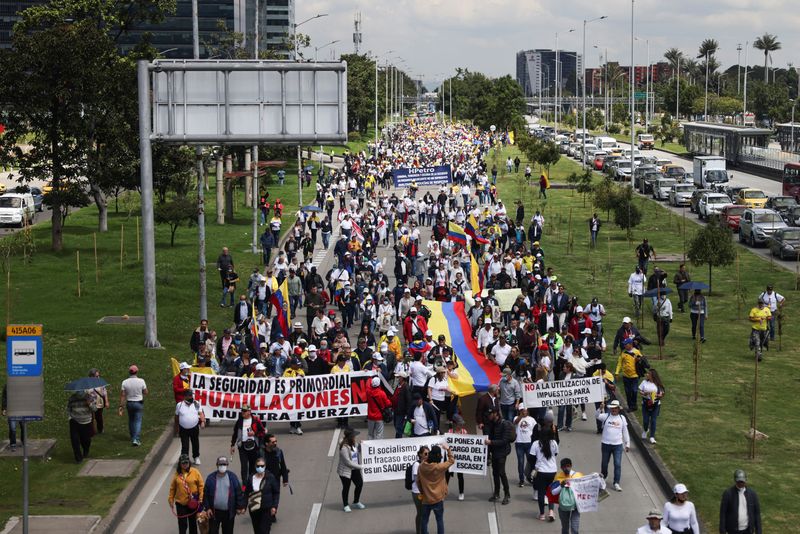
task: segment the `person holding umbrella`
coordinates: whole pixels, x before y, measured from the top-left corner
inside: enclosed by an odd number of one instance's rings
[[[73,392],[68,401],[67,410],[69,418],[70,434],[70,439],[76,463],[81,463],[84,458],[88,457],[93,433],[93,415],[96,408],[92,398],[87,393],[83,388]]]
[[[701,343],[705,343],[706,339],[705,337],[704,324],[708,314],[708,310],[706,298],[702,293],[701,289],[695,289],[688,302],[690,314],[692,335],[692,340],[696,339],[697,330],[699,324],[699,333]]]

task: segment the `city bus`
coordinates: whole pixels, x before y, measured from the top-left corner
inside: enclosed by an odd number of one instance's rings
[[[785,196],[791,196],[800,202],[800,162],[796,162],[794,163],[786,163],[784,166],[782,181],[782,194]]]

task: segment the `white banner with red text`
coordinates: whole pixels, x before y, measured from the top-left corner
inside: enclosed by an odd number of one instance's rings
[[[299,422],[341,417],[367,416],[366,390],[373,373],[369,372],[346,373],[286,378],[244,378],[216,375],[192,374],[190,382],[196,400],[200,405],[208,419],[213,421],[236,420],[240,413],[242,405],[249,405],[253,414],[266,423],[277,422]]]
[[[566,405],[575,405],[583,403],[599,402],[603,400],[604,386],[602,378],[598,376],[540,383],[523,383],[523,393],[524,403],[527,408],[533,408],[550,407]]]
[[[360,447],[360,458],[364,482],[404,479],[406,467],[417,460],[417,452],[422,445],[430,447],[447,443],[454,455],[455,463],[450,469],[451,472],[485,476],[487,467],[487,447],[485,443],[486,435],[449,434],[408,438],[362,441]],[[447,457],[443,450],[443,459]]]

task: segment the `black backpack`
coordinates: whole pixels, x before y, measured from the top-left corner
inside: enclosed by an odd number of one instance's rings
[[[414,462],[407,465],[405,472],[405,489],[411,492],[413,485],[413,465],[418,462]]]

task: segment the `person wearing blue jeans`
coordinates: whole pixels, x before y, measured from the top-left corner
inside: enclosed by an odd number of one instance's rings
[[[129,368],[129,377],[122,382],[120,393],[120,398],[118,410],[119,415],[122,416],[123,412],[123,405],[127,409],[128,415],[129,431],[132,445],[137,446],[141,445],[141,432],[143,412],[143,406],[144,396],[148,395],[148,390],[145,381],[138,377],[138,367],[132,364]]]
[[[627,453],[630,449],[630,439],[627,420],[620,413],[620,401],[614,400],[608,404],[608,411],[605,411],[605,402],[601,406],[601,410],[596,413],[596,417],[602,426],[601,453],[601,473],[604,479],[608,476],[608,464],[612,454],[614,459],[614,473],[613,486],[616,491],[623,491],[620,486],[623,448]]]
[[[447,495],[447,480],[446,475],[448,468],[454,464],[454,457],[447,444],[440,446],[436,445],[430,448],[426,461],[420,464],[417,477],[417,485],[422,496],[422,511],[420,529],[421,534],[428,534],[428,522],[432,511],[436,519],[437,527],[437,534],[444,534],[444,507],[443,502]],[[447,452],[447,460],[442,462],[442,450]]]
[[[573,413],[573,405],[562,405],[558,407],[557,418],[557,425],[559,430],[572,431]]]
[[[437,534],[444,534],[444,521],[443,516],[444,512],[443,501],[440,501],[434,504],[422,504],[421,530],[422,534],[428,534],[428,522],[432,511],[434,514],[437,526]]]

